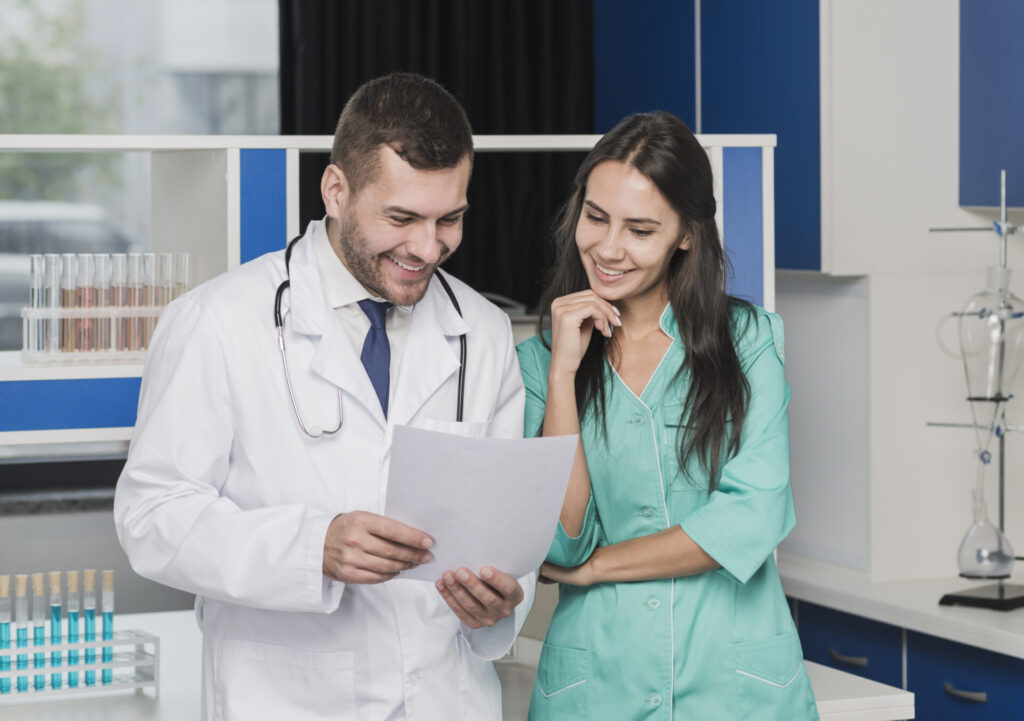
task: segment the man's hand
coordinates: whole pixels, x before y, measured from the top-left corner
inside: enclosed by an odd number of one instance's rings
[[[447,571],[435,584],[442,597],[463,624],[472,629],[490,627],[511,614],[524,597],[524,592],[516,579],[491,567],[483,567],[478,577],[464,567],[455,572]]]
[[[324,543],[323,572],[326,576],[345,583],[366,584],[380,583],[394,578],[400,572],[430,561],[433,556],[424,550],[432,545],[432,539],[424,533],[392,519],[364,511],[356,511],[339,515],[331,521]]]

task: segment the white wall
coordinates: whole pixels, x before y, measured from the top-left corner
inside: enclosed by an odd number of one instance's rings
[[[861,524],[869,540],[868,570],[873,581],[956,575],[956,549],[971,520],[970,489],[974,481],[973,436],[970,431],[928,428],[926,421],[969,421],[963,374],[959,361],[942,353],[935,334],[941,319],[985,285],[985,268],[999,259],[994,233],[930,234],[929,226],[984,226],[997,217],[997,212],[973,212],[958,208],[959,3],[955,0],[859,1],[823,0],[823,234],[828,272],[866,275],[867,334],[861,358],[867,380],[868,515],[842,496],[850,469],[834,470],[831,479],[812,479],[802,461],[818,452],[813,434],[804,432],[828,413],[829,398],[817,398],[818,410],[793,403],[794,488],[820,481],[829,487],[804,493],[803,516],[818,514],[811,526],[840,513],[847,530]],[[777,303],[787,321],[787,335],[831,334],[843,320],[840,310],[829,316],[820,305],[829,295],[807,299],[780,284]],[[1024,548],[1024,439],[1010,435],[1007,465],[1007,531]],[[839,549],[823,527],[819,539],[793,536],[802,553],[839,562],[843,553],[854,557],[859,548]],[[791,345],[789,366],[814,368],[832,352],[801,349],[808,357],[794,359]],[[857,434],[857,408],[836,428],[834,439]],[[785,308],[805,302],[819,305],[817,312],[787,317]],[[1013,237],[1009,257],[1010,267],[1020,266],[1024,251]],[[1010,420],[1024,421],[1024,410],[1010,403]],[[995,514],[994,478],[990,486],[990,510]],[[795,396],[802,382],[791,375]],[[855,557],[845,565],[860,567]]]

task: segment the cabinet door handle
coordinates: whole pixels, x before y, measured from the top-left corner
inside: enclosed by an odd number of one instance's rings
[[[961,699],[978,703],[987,703],[987,692],[965,691],[957,689],[948,682],[943,682],[943,687],[946,694]]]
[[[866,657],[850,656],[842,654],[833,649],[830,649],[829,654],[830,658],[835,661],[850,666],[860,668],[864,668],[868,667],[868,658]]]

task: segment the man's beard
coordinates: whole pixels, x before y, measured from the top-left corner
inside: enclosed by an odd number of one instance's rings
[[[365,288],[378,297],[384,298],[397,305],[414,305],[422,299],[429,285],[429,281],[436,267],[418,284],[400,284],[395,288],[389,290],[386,277],[381,267],[381,257],[370,254],[367,250],[367,241],[352,212],[347,211],[340,217],[339,228],[339,243],[346,267],[356,280]]]

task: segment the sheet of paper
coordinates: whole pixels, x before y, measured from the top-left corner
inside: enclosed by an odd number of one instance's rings
[[[577,436],[522,439],[471,438],[408,427],[394,428],[385,514],[430,535],[434,540],[432,562],[401,573],[400,578],[435,581],[446,571],[465,566],[477,574],[486,564],[518,578],[539,568],[545,557],[554,535],[578,440]]]

